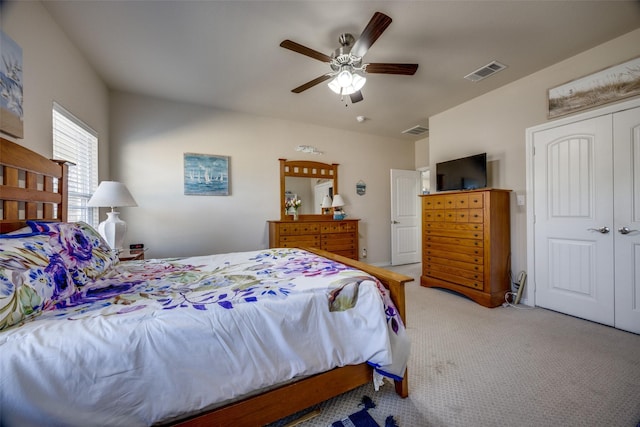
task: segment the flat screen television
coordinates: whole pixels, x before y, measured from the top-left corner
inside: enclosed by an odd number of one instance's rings
[[[487,161],[486,153],[475,155],[443,162],[436,164],[436,191],[469,190],[487,187]]]

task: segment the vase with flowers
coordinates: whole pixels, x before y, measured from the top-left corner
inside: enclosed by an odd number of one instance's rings
[[[293,196],[295,197],[290,198],[285,201],[285,206],[287,213],[292,213],[293,215],[293,220],[298,220],[298,210],[302,204],[300,199],[296,196]]]

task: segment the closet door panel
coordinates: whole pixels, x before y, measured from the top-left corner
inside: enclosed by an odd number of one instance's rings
[[[612,128],[611,117],[603,116],[536,132],[534,136],[534,159],[535,269],[536,305],[608,325],[614,325],[613,240],[613,226]]]
[[[614,134],[614,179],[615,247],[615,327],[640,334],[640,107],[614,114],[613,118]]]

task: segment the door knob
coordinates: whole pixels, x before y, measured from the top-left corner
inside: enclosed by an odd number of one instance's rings
[[[618,229],[618,232],[625,235],[638,230],[629,229],[629,228],[625,226]]]
[[[604,226],[603,227],[597,228],[588,228],[588,230],[593,231],[597,231],[603,234],[606,234],[610,232],[610,230],[608,227]]]
[[[400,222],[394,220],[393,219],[392,224],[399,224]]]

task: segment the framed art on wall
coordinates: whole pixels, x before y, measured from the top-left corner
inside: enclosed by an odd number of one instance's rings
[[[191,153],[184,153],[184,195],[211,195],[228,196],[230,187],[229,174],[229,157],[225,156]]]
[[[589,75],[566,83],[548,90],[548,117],[553,118],[634,96],[640,95],[640,56]]]
[[[22,63],[22,50],[18,44],[8,36],[4,32],[0,31],[0,77],[0,131],[12,136],[19,138],[24,137]]]

